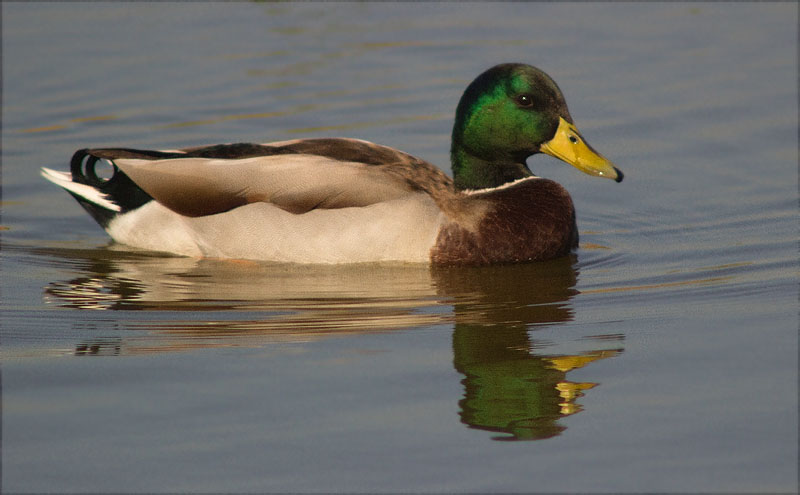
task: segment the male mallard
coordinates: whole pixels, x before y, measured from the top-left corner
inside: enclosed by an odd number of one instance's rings
[[[550,77],[534,66],[502,63],[479,75],[466,89],[457,107],[451,147],[452,179],[431,164],[400,151],[361,140],[342,138],[302,139],[264,144],[229,144],[164,151],[111,148],[78,150],[71,159],[71,175],[43,168],[42,176],[69,191],[117,243],[191,256],[266,260],[305,263],[335,263],[392,261],[449,264],[485,264],[548,259],[564,255],[577,246],[578,237],[573,203],[567,191],[556,182],[534,176],[526,164],[527,157],[543,151],[589,174],[621,181],[624,174],[587,144],[576,129],[560,89]],[[109,180],[99,178],[94,167],[100,159],[113,165],[114,174]]]

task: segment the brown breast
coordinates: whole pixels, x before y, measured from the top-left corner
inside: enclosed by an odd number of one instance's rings
[[[568,193],[563,187],[554,181],[538,178],[531,178],[493,190],[462,195],[460,202],[484,202],[487,206],[480,218],[473,226],[456,218],[443,227],[431,252],[431,261],[436,264],[461,264],[476,265],[545,260],[565,255],[578,245],[578,238],[574,206]]]

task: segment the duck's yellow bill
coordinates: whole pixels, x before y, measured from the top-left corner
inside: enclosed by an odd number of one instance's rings
[[[593,149],[582,137],[575,126],[560,117],[559,125],[553,138],[549,141],[542,144],[539,150],[563,161],[590,175],[608,178],[620,183],[625,175],[607,159]]]

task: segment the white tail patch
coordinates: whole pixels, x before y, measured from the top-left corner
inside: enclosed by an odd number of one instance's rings
[[[41,173],[44,178],[68,191],[85,199],[90,202],[107,209],[118,212],[121,211],[120,206],[110,201],[107,195],[92,187],[84,184],[73,182],[71,174],[57,171],[43,167]]]

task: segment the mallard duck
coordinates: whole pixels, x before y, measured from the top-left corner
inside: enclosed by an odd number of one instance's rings
[[[42,168],[43,176],[71,193],[116,242],[136,247],[188,256],[264,260],[301,263],[404,262],[476,265],[544,260],[565,255],[577,246],[578,238],[573,202],[565,189],[556,182],[533,175],[525,159],[543,151],[591,175],[622,181],[623,173],[591,147],[578,132],[559,87],[548,75],[530,64],[500,64],[483,72],[466,89],[457,106],[451,144],[452,179],[430,163],[389,147],[351,138],[315,138],[258,144],[239,143],[161,151],[120,148],[82,149],[73,154],[70,174]],[[100,178],[94,167],[102,159],[114,168],[110,179]]]

